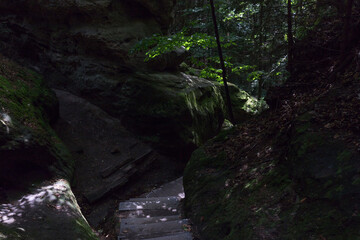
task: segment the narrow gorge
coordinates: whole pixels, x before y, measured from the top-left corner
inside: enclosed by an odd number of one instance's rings
[[[360,140],[359,136],[360,78],[360,4],[349,0],[341,4],[327,0],[323,2],[314,0],[294,1],[266,0],[255,2],[215,1],[225,62],[219,57],[213,29],[208,1],[163,0],[18,0],[0,2],[0,240],[73,240],[118,239],[187,240],[289,239],[352,240],[360,239]],[[235,120],[231,123],[227,102],[227,90]],[[223,87],[225,66],[228,71],[229,87]]]

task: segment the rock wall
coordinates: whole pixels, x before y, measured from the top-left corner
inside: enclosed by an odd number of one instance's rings
[[[97,85],[114,82],[114,76],[122,77],[118,73],[126,73],[141,61],[129,58],[128,53],[130,47],[140,39],[155,33],[166,32],[172,18],[171,12],[173,3],[165,1],[160,2],[148,1],[123,1],[102,0],[92,1],[88,0],[74,1],[51,1],[26,0],[8,3],[0,2],[1,22],[0,30],[1,34],[1,51],[8,55],[24,61],[28,64],[33,66],[48,74],[51,81],[55,84],[72,86],[73,91],[89,91]],[[97,84],[98,80],[102,83]]]
[[[23,0],[9,3],[0,3],[0,51],[9,56],[43,73],[49,83],[56,88],[66,90],[89,101],[98,106],[114,117],[122,120],[124,125],[138,134],[145,140],[153,143],[166,152],[185,158],[195,146],[216,134],[219,130],[225,115],[222,97],[219,93],[219,85],[205,80],[179,73],[174,70],[174,65],[179,64],[184,55],[169,54],[162,59],[145,64],[142,56],[128,54],[132,46],[140,40],[155,33],[166,33],[172,23],[175,1],[115,0],[46,1],[34,0]],[[240,119],[245,119],[248,112],[242,110],[250,96],[236,93],[238,100],[234,109],[239,109]]]
[[[12,62],[0,55],[0,186],[0,238],[7,239],[97,239],[81,212],[69,184],[73,176],[74,162],[68,150],[49,125],[57,119],[58,113],[58,103],[55,95],[45,84],[41,76]],[[61,225],[61,234],[59,234],[59,225]]]
[[[74,165],[69,153],[65,147],[49,125],[50,122],[56,119],[58,112],[58,104],[55,94],[45,85],[41,76],[12,62],[0,55],[0,161],[1,165],[0,174],[0,186],[6,189],[27,187],[36,180],[46,179],[55,175],[71,179]]]
[[[91,1],[87,0],[77,1],[47,1],[28,0],[9,3],[0,3],[0,51],[42,72],[53,87],[67,90],[90,101],[112,115],[124,120],[124,124],[151,141],[155,138],[160,138],[160,146],[169,141],[169,137],[162,139],[164,128],[168,129],[166,135],[171,136],[178,147],[177,152],[183,152],[184,148],[199,142],[199,134],[202,138],[214,135],[222,124],[223,115],[222,106],[213,106],[217,109],[208,109],[207,116],[211,119],[206,123],[209,129],[207,133],[198,133],[190,129],[194,124],[195,118],[205,114],[196,110],[182,107],[187,105],[186,97],[177,97],[177,91],[184,93],[193,91],[197,98],[216,94],[213,90],[212,83],[200,80],[175,73],[166,73],[150,74],[153,70],[143,62],[143,58],[128,54],[132,46],[139,40],[156,33],[166,33],[172,21],[175,1],[117,1],[105,0]],[[150,111],[149,109],[159,108],[163,104],[161,111]],[[163,66],[152,66],[156,69],[164,69]],[[220,99],[215,97],[214,102],[219,103]],[[159,60],[158,65],[167,64]],[[166,150],[170,152],[174,149],[170,147]],[[180,112],[175,109],[181,105]]]

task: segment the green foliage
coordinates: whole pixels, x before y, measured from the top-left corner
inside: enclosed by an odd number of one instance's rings
[[[223,83],[223,79],[222,74],[223,70],[221,69],[216,69],[212,67],[207,67],[203,69],[200,74],[200,77],[207,79],[209,79],[217,81],[221,83]]]
[[[229,81],[254,94],[260,92],[254,88],[262,88],[266,89],[272,85],[282,84],[289,77],[286,69],[287,59],[287,0],[258,0],[254,1],[216,0],[216,5],[219,29]],[[184,1],[178,3],[175,26],[171,35],[167,36],[156,35],[142,40],[132,49],[132,53],[144,52],[146,56],[144,61],[148,61],[161,55],[183,47],[191,54],[185,61],[189,67],[200,69],[200,76],[206,78],[222,82],[222,73],[217,51],[212,20],[210,14],[210,7],[207,1]],[[316,0],[292,0],[293,9],[294,35],[295,40],[306,37],[310,30],[325,17],[333,16],[335,8],[331,5],[319,7]],[[258,84],[261,77],[263,84]]]
[[[146,51],[146,57],[145,61],[149,61],[149,60],[157,57],[168,52],[175,50],[180,47],[184,47],[188,51],[194,47],[200,47],[204,49],[208,48],[212,48],[216,47],[216,42],[214,37],[210,36],[205,33],[196,33],[189,35],[186,34],[186,29],[182,31],[170,36],[153,35],[152,37],[146,38],[138,42],[131,51],[134,55],[134,53]]]

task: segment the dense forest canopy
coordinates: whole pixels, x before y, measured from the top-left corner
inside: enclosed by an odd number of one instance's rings
[[[340,38],[344,40],[341,47],[334,45],[332,51],[345,51],[350,32],[350,26],[353,18],[351,10],[358,2],[350,0],[346,1],[322,0],[267,0],[249,1],[215,0],[222,46],[224,48],[225,64],[228,70],[230,80],[259,98],[263,97],[269,87],[283,83],[290,75],[293,70],[293,44],[310,37],[315,29],[319,29],[319,24],[324,24],[326,19],[338,19],[336,27],[343,28],[342,36],[328,36],[328,42]],[[222,81],[221,71],[214,35],[214,28],[211,16],[209,1],[182,1],[177,2],[175,22],[170,34],[166,36],[158,35],[145,39],[135,46],[135,50],[147,50],[147,60],[183,46],[189,53],[185,67],[190,73],[212,80]]]

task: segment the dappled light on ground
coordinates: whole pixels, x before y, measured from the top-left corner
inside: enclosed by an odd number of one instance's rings
[[[6,237],[0,237],[0,239],[40,239],[63,240],[65,235],[67,239],[97,239],[81,212],[74,195],[67,180],[59,179],[60,180],[47,181],[33,189],[29,194],[24,195],[20,199],[12,201],[6,204],[0,204],[0,232]]]
[[[0,123],[5,126],[7,134],[11,133],[10,132],[10,130],[9,126],[11,126],[12,122],[12,120],[10,116],[6,113],[0,113]]]
[[[5,204],[0,205],[0,224],[6,224],[10,225],[15,223],[25,215],[31,213],[34,208],[38,209],[42,205],[46,205],[47,208],[55,209],[56,211],[60,211],[65,213],[70,216],[72,210],[77,209],[73,202],[68,197],[68,193],[70,190],[69,186],[66,180],[61,179],[57,181],[50,185],[44,186],[34,191],[34,193],[23,196],[22,198],[13,203]],[[38,213],[35,213],[33,217],[36,219],[41,220],[44,218],[43,213],[41,208]]]

